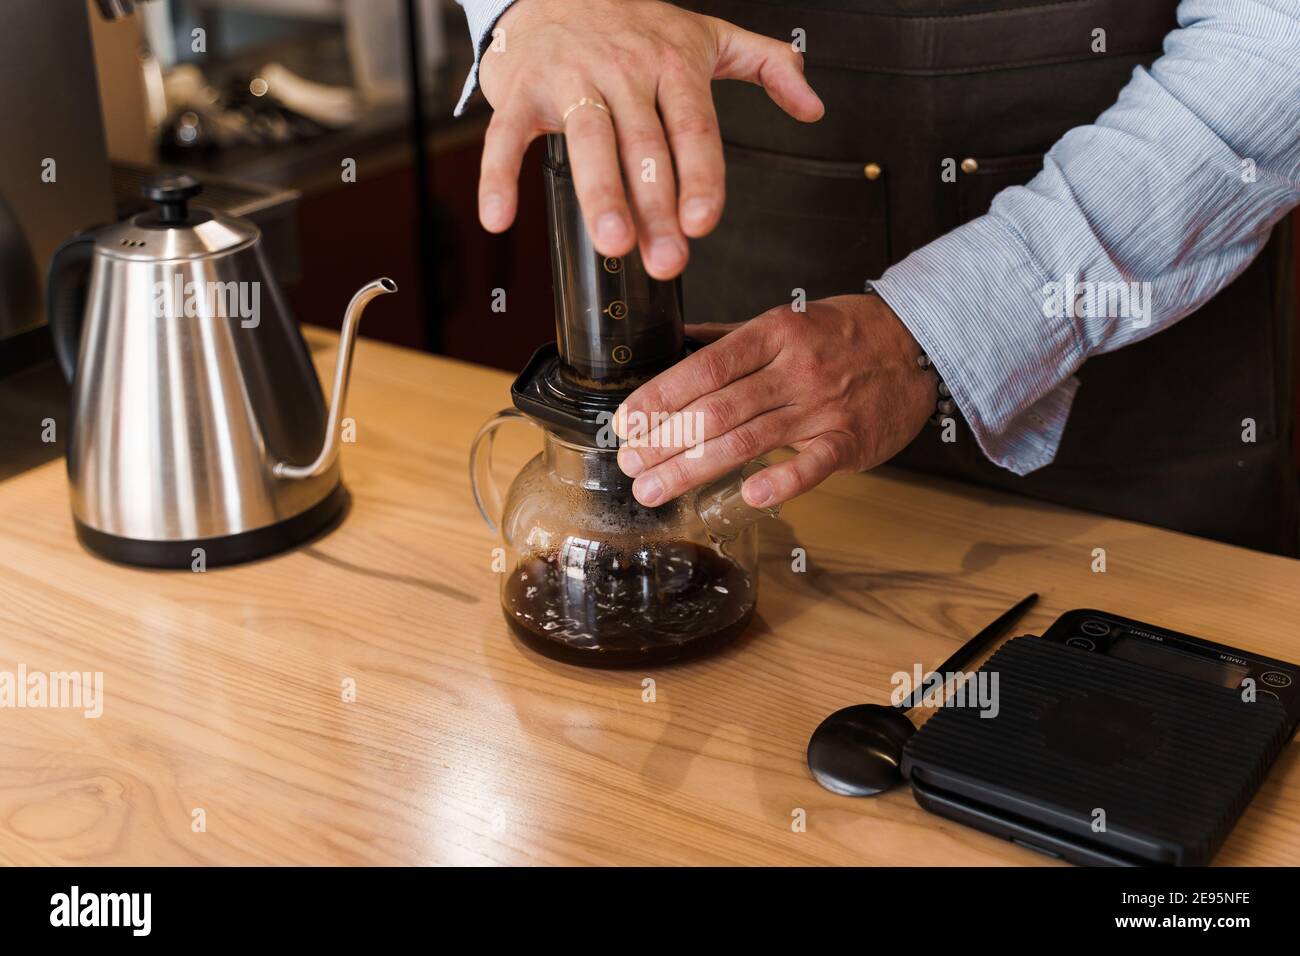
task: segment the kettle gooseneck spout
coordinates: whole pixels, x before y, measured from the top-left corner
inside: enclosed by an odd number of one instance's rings
[[[347,306],[341,331],[331,399],[323,447],[314,462],[304,467],[281,461],[273,466],[273,476],[283,479],[303,479],[319,476],[329,469],[337,457],[340,443],[340,426],[348,390],[357,330],[364,309],[371,300],[380,295],[397,292],[397,284],[388,278],[381,278],[368,283],[356,292]]]

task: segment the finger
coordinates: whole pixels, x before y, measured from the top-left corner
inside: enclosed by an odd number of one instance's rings
[[[627,476],[634,477],[678,454],[695,457],[703,453],[701,446],[710,440],[726,434],[764,413],[786,405],[778,377],[765,368],[760,370],[697,400],[684,409],[669,416],[655,427],[622,446],[618,453],[618,465]],[[737,432],[732,441],[742,442],[749,437],[749,432]],[[762,452],[751,450],[750,457]]]
[[[805,78],[803,71],[803,58],[789,43],[761,36],[718,20],[715,24],[719,49],[719,60],[715,67],[715,78],[739,79],[762,86],[773,101],[792,117],[805,122],[812,122],[821,118],[826,109]]]
[[[634,391],[616,410],[613,422],[614,430],[620,438],[627,439],[648,430],[650,419],[655,415],[669,415],[708,393],[712,393],[768,364],[777,354],[776,338],[766,323],[753,322],[692,354]]]
[[[847,437],[839,433],[826,433],[805,443],[803,449],[792,459],[769,467],[746,480],[742,488],[742,496],[747,503],[756,508],[769,508],[785,502],[812,489],[843,467],[849,460]]]
[[[722,323],[702,323],[685,325],[685,336],[706,343],[715,341],[727,334],[740,328],[744,323]]]
[[[675,182],[669,149],[652,96],[626,88],[613,90],[610,102],[627,191],[635,216],[641,257],[647,272],[656,279],[667,280],[679,274],[687,262],[687,245],[678,223]]]
[[[514,220],[517,203],[517,184],[523,157],[530,143],[539,133],[535,125],[525,121],[521,115],[506,111],[498,111],[493,114],[486,132],[481,162],[479,189],[479,219],[486,230],[496,233],[505,231]]]
[[[700,452],[697,456],[680,453],[642,474],[634,480],[632,487],[634,497],[645,506],[654,507],[726,474],[762,454],[785,444],[798,423],[798,415],[792,408],[786,407],[767,412],[699,446]]]
[[[725,171],[722,145],[708,78],[675,71],[661,78],[658,100],[678,179],[678,210],[680,226],[687,236],[696,237],[708,234],[718,223],[725,200]]]
[[[634,247],[635,232],[625,196],[613,123],[607,112],[595,106],[585,105],[574,110],[565,122],[564,130],[575,189],[588,232],[597,251],[606,256],[624,256]]]

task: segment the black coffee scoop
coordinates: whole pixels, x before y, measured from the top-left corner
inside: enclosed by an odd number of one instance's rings
[[[814,778],[827,790],[846,796],[873,796],[890,789],[901,781],[900,765],[904,746],[917,730],[905,713],[919,703],[930,689],[928,681],[924,681],[899,705],[859,704],[840,709],[823,720],[809,740],[806,760]],[[941,678],[955,671],[961,671],[989,645],[1006,633],[1018,618],[1036,602],[1038,595],[1033,592],[969,640],[936,670]]]

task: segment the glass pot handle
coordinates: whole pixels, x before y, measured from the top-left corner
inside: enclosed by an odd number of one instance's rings
[[[541,428],[535,421],[516,409],[510,408],[502,410],[482,425],[472,441],[469,462],[470,481],[476,505],[487,525],[494,533],[498,532],[498,521],[503,509],[503,498],[492,476],[492,452],[497,429],[504,424],[517,421]]]
[[[774,517],[780,513],[780,505],[763,508],[755,508],[744,501],[741,492],[744,481],[768,467],[768,461],[756,457],[734,471],[719,478],[699,490],[695,499],[696,513],[713,538],[719,541],[729,541],[737,537],[748,527],[763,517]]]

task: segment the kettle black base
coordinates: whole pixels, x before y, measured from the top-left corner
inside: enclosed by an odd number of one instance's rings
[[[238,533],[216,537],[180,540],[146,540],[120,537],[90,527],[74,517],[74,523],[79,541],[89,552],[117,563],[140,567],[193,570],[201,549],[204,567],[208,568],[238,564],[265,558],[302,544],[331,530],[341,522],[350,504],[350,496],[340,482],[324,499],[307,509],[273,524]]]

